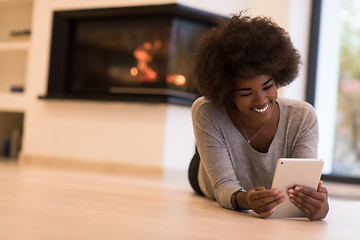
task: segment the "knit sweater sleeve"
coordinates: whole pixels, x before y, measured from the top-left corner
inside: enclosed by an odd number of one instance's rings
[[[235,173],[233,163],[229,154],[228,144],[226,138],[224,137],[222,128],[223,121],[221,118],[225,116],[217,113],[222,110],[211,104],[204,104],[204,99],[200,99],[192,106],[192,112],[194,131],[201,162],[212,185],[214,188],[204,192],[207,197],[212,197],[209,192],[214,191],[213,193],[216,201],[223,207],[233,209],[230,201],[232,193],[239,189],[240,186]]]

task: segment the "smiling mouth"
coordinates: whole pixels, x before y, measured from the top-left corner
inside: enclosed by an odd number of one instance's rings
[[[257,108],[253,108],[253,110],[259,113],[263,113],[263,112],[267,111],[268,107],[269,107],[269,103],[267,103],[267,105],[263,108],[259,109]]]

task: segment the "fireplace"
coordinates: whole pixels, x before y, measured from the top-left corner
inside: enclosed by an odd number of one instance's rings
[[[191,104],[198,95],[191,72],[192,59],[199,36],[212,27],[217,24],[218,19],[224,17],[176,4],[163,5],[116,8],[61,11],[55,11],[53,15],[53,23],[50,62],[47,93],[41,99],[75,99],[159,102],[166,102],[184,104]]]

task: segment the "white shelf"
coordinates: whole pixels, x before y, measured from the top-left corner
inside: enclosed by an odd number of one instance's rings
[[[0,41],[0,51],[9,51],[24,50],[28,50],[30,46],[30,41]]]
[[[11,93],[13,92],[0,92],[0,112],[24,112],[26,108],[26,101],[25,94],[20,92],[19,93],[17,92]]]
[[[10,33],[16,31],[23,31],[29,29],[31,30],[32,22],[33,0],[0,0],[0,147],[2,148],[11,135],[12,130],[15,127],[24,125],[24,114],[27,108],[27,94],[24,92],[11,92],[10,89],[15,86],[26,88],[26,81],[27,61],[28,53],[30,48],[31,36],[10,37]],[[0,148],[0,156],[4,154]]]
[[[8,5],[21,3],[20,4],[32,3],[34,1],[32,0],[0,0],[0,5],[3,4]]]

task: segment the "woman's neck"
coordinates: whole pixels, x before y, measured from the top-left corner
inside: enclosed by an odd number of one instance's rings
[[[280,112],[278,104],[276,103],[270,118],[266,121],[252,121],[244,119],[246,118],[241,118],[239,111],[236,106],[229,106],[227,109],[228,114],[235,127],[237,128],[239,132],[254,149],[258,151],[263,153],[267,152],[276,133],[278,125]]]

